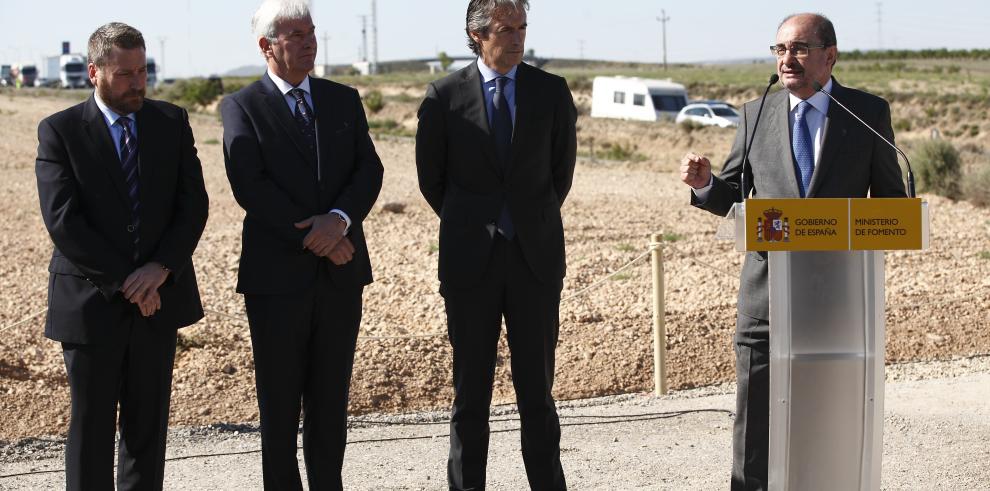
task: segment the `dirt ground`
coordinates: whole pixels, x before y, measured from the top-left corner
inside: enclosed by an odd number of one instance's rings
[[[648,259],[605,279],[646,252],[649,233],[665,232],[666,314],[669,385],[677,390],[733,381],[732,333],[741,256],[727,243],[714,241],[717,218],[688,206],[688,192],[673,173],[678,157],[689,149],[704,152],[720,163],[729,149],[733,130],[705,129],[688,133],[672,125],[590,120],[581,116],[579,137],[633,142],[646,160],[620,163],[579,160],[574,186],[563,210],[568,254],[568,275],[564,284],[555,396],[565,400],[652,390],[651,277]],[[451,351],[446,339],[443,306],[436,274],[438,220],[417,191],[412,139],[378,136],[376,144],[385,166],[385,182],[378,204],[365,223],[376,281],[365,290],[365,306],[351,392],[351,411],[356,414],[448,408],[452,397],[450,378]],[[0,440],[65,433],[68,419],[69,394],[59,345],[42,337],[51,244],[40,217],[34,172],[37,123],[44,117],[73,103],[66,99],[0,95],[0,213],[0,422]],[[223,169],[220,122],[215,114],[195,114],[192,121],[211,199],[210,220],[194,257],[207,318],[181,331],[173,385],[171,423],[178,426],[258,422],[251,350],[241,297],[234,292],[243,213],[233,200]],[[932,248],[927,250],[887,254],[887,360],[891,362],[941,359],[990,353],[990,210],[927,195],[932,214]],[[507,349],[502,338],[495,385],[496,403],[513,401]],[[383,115],[408,125],[416,104],[387,106]],[[988,158],[984,137],[968,143],[968,158]],[[385,203],[404,203],[401,214],[383,210]]]

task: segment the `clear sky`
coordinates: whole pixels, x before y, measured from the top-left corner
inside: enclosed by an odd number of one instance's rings
[[[667,25],[668,62],[694,62],[766,56],[780,18],[790,13],[809,10],[822,12],[835,22],[840,51],[853,49],[990,48],[990,0],[887,0],[880,3],[878,25],[878,2],[847,0],[818,1],[608,0],[531,0],[527,46],[541,56],[595,59],[659,62],[661,26],[657,19],[662,8],[670,19]],[[58,54],[63,40],[71,42],[73,52],[84,52],[86,39],[97,26],[116,19],[131,24],[144,32],[150,55],[161,60],[160,38],[165,38],[164,72],[167,77],[219,74],[240,66],[263,64],[250,31],[250,19],[260,0],[86,0],[0,0],[0,25],[4,30],[0,48],[0,63],[39,62],[43,56]],[[440,50],[454,56],[468,54],[463,31],[467,0],[377,0],[379,60],[432,57]],[[361,46],[361,15],[368,15],[369,45],[371,0],[312,0],[314,20],[321,39],[325,32],[331,38],[320,46],[319,64],[327,57],[332,64],[355,62]]]

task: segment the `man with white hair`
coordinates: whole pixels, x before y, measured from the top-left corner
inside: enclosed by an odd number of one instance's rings
[[[303,449],[310,489],[342,489],[341,471],[346,443],[347,404],[354,352],[361,317],[363,288],[373,280],[362,224],[377,198],[382,184],[383,167],[368,133],[368,124],[357,90],[326,80],[309,77],[317,52],[315,30],[307,4],[297,0],[268,0],[258,8],[251,25],[268,70],[259,80],[223,100],[220,108],[224,127],[224,156],[233,195],[245,211],[237,292],[243,293],[251,332],[261,424],[263,470],[265,489],[302,489],[296,455],[300,408],[303,412]]]
[[[560,426],[552,394],[559,327],[559,301],[565,269],[564,236],[560,209],[571,187],[576,157],[576,110],[565,80],[522,62],[527,26],[527,0],[470,0],[465,23],[469,46],[478,57],[477,62],[430,85],[419,111],[416,157],[420,188],[427,201],[440,218],[439,276],[447,314],[449,340],[453,349],[453,378],[455,393],[452,413],[448,479],[450,490],[485,489],[489,431],[489,415],[497,351],[503,316],[511,358],[512,376],[521,422],[521,449],[530,487],[535,490],[558,490],[566,488],[560,457]]]

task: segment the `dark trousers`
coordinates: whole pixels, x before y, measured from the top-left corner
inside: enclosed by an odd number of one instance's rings
[[[161,490],[163,486],[167,429],[173,366],[176,344],[176,328],[157,328],[136,314],[121,321],[121,326],[107,326],[121,333],[104,344],[84,344],[62,343],[71,397],[71,416],[65,452],[66,466],[66,488],[70,490],[114,489],[113,468],[115,433],[118,423],[118,403],[120,437],[118,446],[117,489]]]
[[[549,284],[539,282],[532,274],[517,243],[496,235],[489,264],[481,282],[473,288],[444,289],[449,339],[453,349],[453,378],[455,393],[450,426],[451,442],[448,464],[448,482],[451,490],[484,490],[486,483],[486,468],[489,440],[489,418],[498,341],[504,314],[511,360],[512,378],[521,420],[521,447],[529,485],[534,490],[566,490],[560,458],[560,428],[552,393],[559,322],[560,282]]]
[[[767,490],[768,472],[770,372],[769,321],[738,314],[735,341],[737,389],[736,414],[733,430],[733,456],[731,490]]]
[[[297,460],[297,439],[301,408],[303,412],[303,448],[309,488],[313,490],[339,490],[343,488],[341,474],[346,443],[346,423],[348,398],[356,340],[361,317],[363,287],[336,287],[322,267],[315,286],[304,293],[293,295],[244,295],[251,333],[261,425],[264,486],[268,490],[302,490]]]

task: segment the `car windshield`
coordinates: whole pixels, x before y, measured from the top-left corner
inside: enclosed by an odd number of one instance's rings
[[[66,72],[80,72],[84,71],[85,67],[82,63],[66,63],[65,68]]]
[[[730,108],[726,107],[721,107],[715,106],[717,107],[712,107],[712,110],[716,116],[727,117],[737,117],[738,113],[734,110]]]

